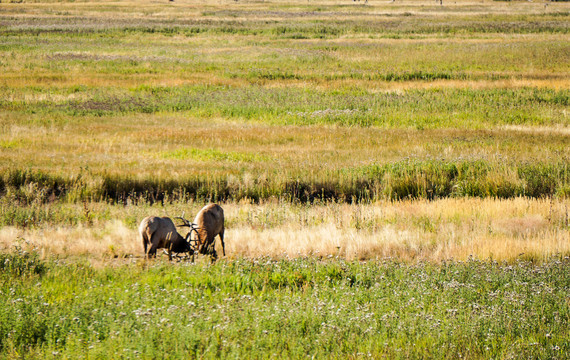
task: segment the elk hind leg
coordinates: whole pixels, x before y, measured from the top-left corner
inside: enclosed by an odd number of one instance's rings
[[[172,261],[172,246],[173,246],[172,242],[168,244],[167,251],[169,257],[169,261]]]
[[[156,233],[152,235],[150,240],[151,246],[149,250],[148,255],[149,258],[155,256],[160,243],[160,238]]]
[[[142,236],[142,239],[144,250],[145,257],[148,258],[148,245],[150,241],[149,242],[148,236],[146,232],[143,232],[141,238]]]
[[[222,230],[219,234],[219,236],[221,241],[223,253],[223,256],[227,255],[225,253],[224,236],[224,229],[222,229]]]

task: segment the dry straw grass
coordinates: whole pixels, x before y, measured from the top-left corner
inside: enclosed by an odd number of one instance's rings
[[[419,201],[385,202],[369,205],[332,204],[308,206],[300,206],[272,203],[258,205],[246,204],[224,204],[227,225],[226,250],[229,258],[268,256],[274,258],[292,258],[310,256],[327,258],[338,257],[354,260],[360,260],[393,257],[403,261],[427,261],[438,262],[450,259],[464,260],[472,256],[478,258],[511,261],[519,257],[540,261],[557,254],[566,256],[570,254],[570,231],[568,215],[570,200],[547,200],[518,198],[509,200],[477,199],[448,199],[429,202]],[[115,220],[89,226],[25,230],[8,227],[0,230],[0,247],[6,249],[14,245],[16,239],[23,239],[31,246],[38,248],[43,256],[84,257],[94,261],[104,261],[116,257],[143,257],[142,245],[135,228],[125,226],[122,221]]]

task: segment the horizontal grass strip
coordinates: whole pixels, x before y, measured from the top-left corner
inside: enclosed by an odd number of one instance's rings
[[[24,169],[6,170],[0,175],[0,191],[5,196],[11,196],[18,201],[26,203],[40,202],[55,198],[68,201],[98,200],[120,202],[144,200],[152,202],[185,199],[204,199],[212,201],[238,201],[244,199],[258,201],[274,197],[289,201],[311,202],[316,201],[364,202],[385,199],[431,199],[451,197],[484,197],[510,198],[522,196],[535,198],[555,196],[567,198],[570,194],[570,170],[567,162],[544,164],[494,164],[483,161],[460,161],[456,162],[407,160],[400,162],[331,171],[314,179],[308,175],[294,178],[292,174],[257,177],[253,174],[200,177],[196,176],[181,179],[163,178],[135,178],[131,176],[111,176],[103,174],[80,174],[67,178]]]
[[[177,87],[141,86],[134,89],[111,89],[71,88],[67,91],[74,96],[72,100],[46,100],[30,101],[26,98],[0,101],[0,110],[16,111],[31,114],[62,115],[75,117],[96,116],[109,116],[119,114],[184,112],[197,117],[218,117],[256,121],[277,125],[291,125],[336,124],[350,126],[411,127],[420,128],[467,128],[502,125],[568,125],[564,113],[569,104],[570,92],[564,89],[560,90],[530,88],[514,89],[446,89],[412,90],[401,92],[374,93],[357,89],[332,92],[308,89],[286,88],[266,88],[259,86],[236,88],[220,86],[183,86]],[[10,93],[9,89],[0,89],[0,93]],[[64,89],[62,98],[69,96]]]

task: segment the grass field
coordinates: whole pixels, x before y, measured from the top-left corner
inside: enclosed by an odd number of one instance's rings
[[[0,359],[209,358],[567,358],[570,351],[570,214],[570,39],[570,6],[567,2],[521,1],[324,1],[197,1],[52,1],[0,0]],[[206,202],[220,202],[226,212],[226,256],[214,264],[200,256],[194,265],[187,262],[144,261],[136,225],[147,215],[193,217]]]
[[[13,258],[1,253],[0,334],[3,358],[143,358],[369,358],[566,358],[569,350],[568,258],[562,260],[552,259],[539,265],[521,261],[508,265],[473,260],[436,265],[427,263],[411,264],[389,260],[360,263],[337,260],[324,262],[310,258],[276,261],[269,259],[220,261],[213,265],[201,262],[175,265],[155,262],[151,265],[136,264],[97,268],[80,263],[56,262],[44,263],[31,253]]]
[[[45,193],[72,194],[72,199],[118,201],[134,196],[189,193],[194,199],[219,201],[276,198],[292,200],[339,199],[343,201],[460,196],[563,196],[568,193],[568,74],[569,70],[568,7],[565,3],[533,4],[518,2],[461,2],[442,6],[425,2],[372,3],[328,2],[244,2],[236,4],[179,1],[167,4],[155,2],[77,2],[50,4],[2,4],[0,98],[0,187],[17,189],[32,183],[45,187]],[[535,186],[547,174],[546,186]]]

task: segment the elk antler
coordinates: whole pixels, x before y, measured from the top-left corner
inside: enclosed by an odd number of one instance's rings
[[[189,247],[192,251],[193,252],[197,252],[199,243],[200,243],[198,231],[197,230],[199,229],[196,224],[192,223],[189,223],[189,225],[183,225],[185,226],[189,226],[190,230],[186,235],[185,239],[189,246]],[[191,235],[193,231],[197,234],[193,240]]]
[[[181,225],[178,226],[180,227],[184,227],[184,226],[192,228],[194,224],[189,222],[188,220],[184,218],[184,213],[179,217],[175,217],[175,219],[179,219],[184,223]]]
[[[180,217],[175,217],[175,219],[180,219],[183,223],[184,224],[178,226],[181,227],[190,227],[192,231],[193,230],[197,230],[200,229],[197,225],[197,224],[189,222],[188,220],[183,217],[183,215]]]

